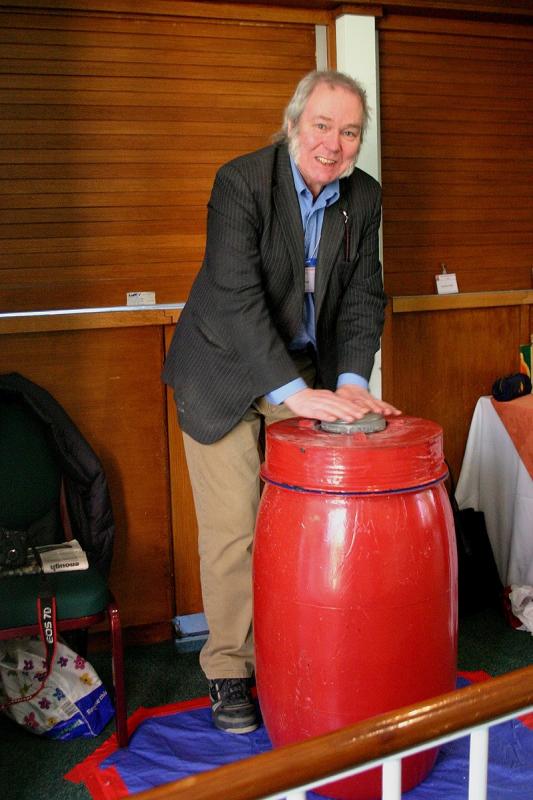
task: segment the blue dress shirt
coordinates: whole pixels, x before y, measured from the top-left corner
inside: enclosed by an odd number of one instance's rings
[[[299,202],[304,234],[304,246],[305,262],[303,268],[313,271],[316,265],[325,208],[338,201],[340,195],[338,179],[326,185],[315,200],[312,194],[305,183],[291,155],[290,160],[294,183]],[[314,291],[306,291],[304,301],[304,318],[301,328],[289,345],[289,350],[304,350],[309,344],[316,348],[316,339]],[[267,401],[273,404],[281,404],[286,398],[308,387],[303,378],[298,378],[266,394]],[[353,373],[342,373],[337,379],[337,386],[349,383],[368,388],[368,383],[363,377]],[[314,279],[311,275],[311,280],[314,285]]]

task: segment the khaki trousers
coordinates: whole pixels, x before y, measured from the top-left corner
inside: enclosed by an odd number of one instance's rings
[[[204,609],[209,629],[209,637],[200,654],[200,665],[208,679],[250,677],[254,669],[254,655],[252,625],[252,548],[255,523],[260,494],[260,457],[258,443],[262,420],[267,424],[294,416],[284,404],[277,406],[269,404],[264,398],[259,398],[247,412],[239,424],[220,440],[206,446],[183,434],[187,463],[192,486],[199,532],[200,574]],[[306,363],[301,365],[300,371],[312,387],[314,370],[307,358]]]

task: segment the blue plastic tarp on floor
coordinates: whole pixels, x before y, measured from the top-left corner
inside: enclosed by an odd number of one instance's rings
[[[186,709],[165,713],[164,709],[154,710],[155,716],[149,716],[150,710],[144,710],[146,714],[133,733],[128,747],[108,754],[104,753],[98,763],[98,770],[107,788],[93,791],[95,787],[95,776],[90,782],[81,777],[95,798],[115,798],[122,797],[265,752],[272,748],[264,726],[252,733],[243,735],[231,735],[214,729],[211,722],[211,712],[204,699],[202,707],[193,707],[195,703],[188,703]],[[533,797],[533,729],[518,719],[494,726],[490,731],[489,749],[488,800],[526,800]],[[403,796],[406,800],[468,800],[469,737],[463,737],[441,746],[435,767],[423,783]],[[306,794],[310,800],[319,800],[319,795],[311,791]],[[464,686],[468,681],[460,679],[458,686]]]

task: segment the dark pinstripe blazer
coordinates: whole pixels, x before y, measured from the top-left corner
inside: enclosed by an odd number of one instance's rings
[[[210,443],[224,436],[241,418],[253,400],[299,376],[287,347],[302,323],[304,303],[304,243],[301,216],[286,145],[280,143],[236,159],[219,169],[208,206],[207,242],[204,261],[179,320],[163,370],[163,380],[174,388],[181,428],[199,442]],[[338,373],[352,371],[369,378],[382,329],[385,303],[378,252],[378,233],[381,215],[381,195],[379,183],[357,168],[351,177],[340,180],[340,200],[325,210],[315,278],[315,298],[319,381],[325,387],[335,389]]]

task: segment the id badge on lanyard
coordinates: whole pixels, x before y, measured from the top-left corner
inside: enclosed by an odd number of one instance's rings
[[[315,276],[317,260],[316,258],[310,258],[305,261],[305,292],[308,293],[314,294],[315,288]]]

